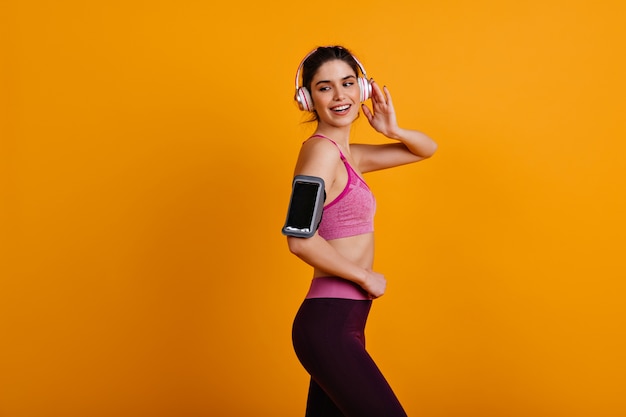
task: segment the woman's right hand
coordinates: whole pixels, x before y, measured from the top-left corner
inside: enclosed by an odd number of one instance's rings
[[[362,286],[363,289],[368,292],[373,299],[377,298],[381,296],[385,293],[386,287],[386,281],[385,276],[381,274],[373,271],[367,271],[367,275],[363,285]]]

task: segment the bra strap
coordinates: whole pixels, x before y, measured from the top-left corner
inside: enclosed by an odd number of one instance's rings
[[[346,161],[346,159],[336,142],[329,138],[323,135],[319,134],[315,134],[315,135],[310,136],[305,142],[312,138],[319,137],[319,138],[323,138],[328,140],[335,145],[340,153],[340,159],[341,157],[342,161]]]

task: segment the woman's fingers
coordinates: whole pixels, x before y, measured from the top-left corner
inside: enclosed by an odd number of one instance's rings
[[[385,102],[385,96],[379,86],[376,82],[372,80],[372,98],[373,102]]]
[[[373,116],[369,108],[364,104],[361,105],[362,109],[362,110],[367,119],[371,122]]]
[[[391,95],[389,90],[386,85],[382,88],[384,89],[384,93],[386,98],[387,104],[391,105],[392,103]]]

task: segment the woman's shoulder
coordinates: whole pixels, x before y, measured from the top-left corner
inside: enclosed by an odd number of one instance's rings
[[[334,159],[333,156],[339,159],[342,154],[336,144],[331,140],[324,137],[316,136],[312,136],[302,143],[300,154],[312,157],[317,157],[330,158]]]
[[[333,176],[337,168],[337,164],[341,162],[341,156],[337,147],[329,140],[322,138],[313,137],[305,141],[301,147],[296,168],[296,173],[320,176]]]

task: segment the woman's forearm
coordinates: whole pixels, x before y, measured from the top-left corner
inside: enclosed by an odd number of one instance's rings
[[[290,251],[308,264],[331,275],[336,276],[352,281],[361,286],[365,285],[368,275],[368,271],[340,254],[335,248],[316,233],[313,237],[307,239],[295,237],[288,237],[287,240]]]
[[[430,137],[423,133],[415,130],[398,128],[388,133],[387,137],[397,140],[403,143],[411,153],[412,153],[423,158],[427,158],[433,155],[437,149],[437,144]]]

